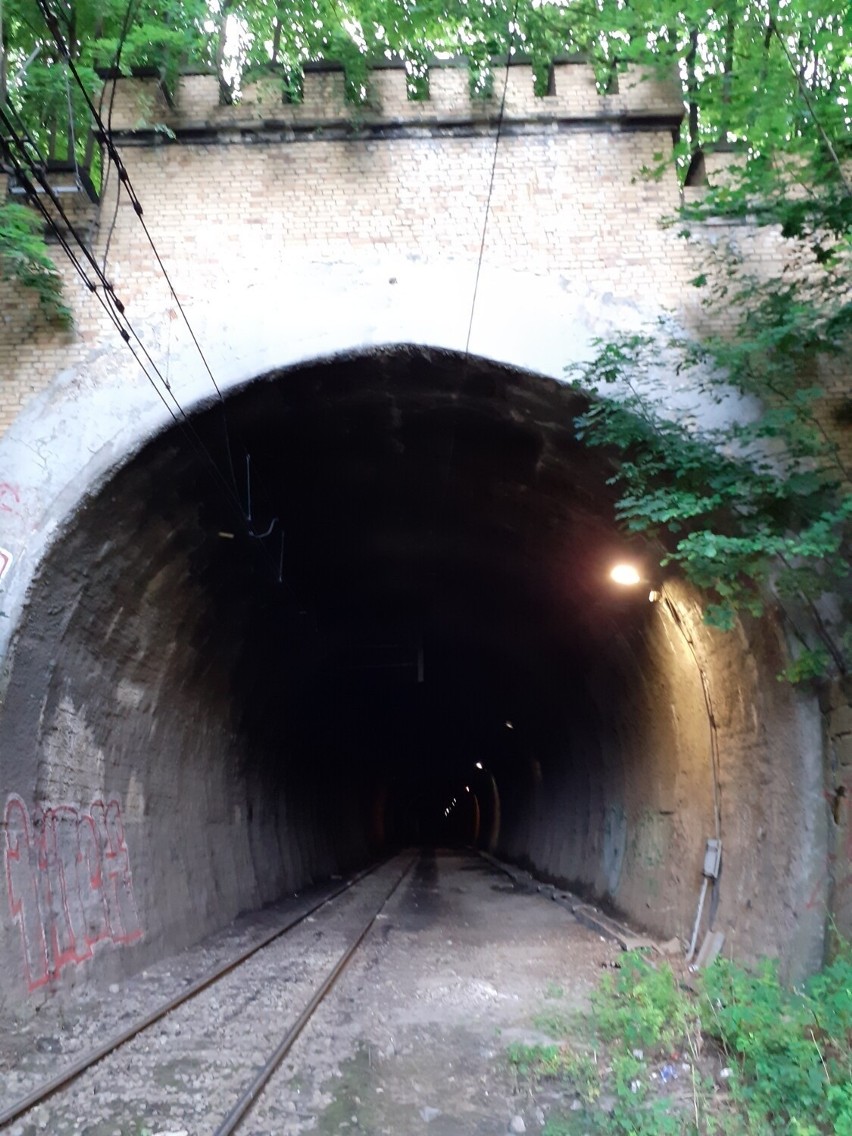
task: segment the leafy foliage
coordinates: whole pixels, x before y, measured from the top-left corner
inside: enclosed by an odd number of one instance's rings
[[[0,106],[8,109],[36,161],[75,157],[98,172],[99,153],[92,143],[90,114],[45,20],[44,8],[53,13],[81,81],[93,102],[101,99],[103,72],[153,71],[171,88],[182,70],[208,70],[217,74],[223,102],[238,99],[244,83],[262,74],[279,78],[283,97],[298,98],[304,66],[321,60],[343,64],[352,101],[367,99],[369,67],[375,61],[403,61],[413,97],[427,94],[429,59],[454,55],[468,59],[473,93],[486,95],[493,90],[493,68],[516,52],[531,59],[539,92],[546,90],[549,65],[558,55],[583,53],[595,67],[602,89],[608,90],[629,62],[681,77],[688,121],[673,155],[682,173],[713,146],[737,146],[739,161],[726,180],[688,210],[693,219],[723,216],[779,225],[792,244],[822,269],[816,282],[774,287],[755,308],[757,322],[731,359],[721,339],[705,345],[723,370],[760,371],[764,357],[808,355],[830,339],[836,346],[848,330],[850,305],[826,303],[825,286],[842,296],[852,206],[845,166],[850,157],[848,28],[836,0],[724,0],[711,6],[696,0],[631,0],[630,4],[588,0],[287,0],[120,0],[3,0],[0,19]],[[7,263],[27,263],[34,236],[7,235]],[[695,560],[718,561],[719,545],[695,539]],[[750,568],[763,559],[747,542],[730,549]],[[800,412],[787,395],[787,418]],[[672,158],[659,154],[658,173]],[[10,260],[11,241],[23,243]],[[810,319],[818,307],[823,321]]]
[[[702,1016],[705,1030],[722,1046],[734,1069],[730,1091],[748,1119],[748,1131],[756,1136],[812,1136],[822,1133],[851,1134],[852,1130],[852,952],[846,943],[835,960],[800,991],[791,991],[781,986],[775,964],[767,961],[753,973],[722,960],[709,969],[704,977]]]
[[[586,1020],[587,1037],[581,1041],[567,1034],[555,1046],[511,1046],[508,1055],[511,1068],[533,1089],[547,1081],[573,1103],[550,1113],[544,1129],[545,1136],[641,1136],[725,1133],[729,1136],[849,1136],[852,1131],[852,953],[845,943],[834,961],[799,990],[789,990],[779,980],[776,963],[767,960],[751,971],[721,959],[698,975],[696,988],[680,985],[669,963],[652,962],[636,952],[625,953],[621,970],[600,985]]]
[[[657,967],[648,962],[640,952],[627,952],[617,972],[605,975],[593,997],[592,1010],[596,1031],[605,1042],[621,1041],[627,1049],[669,1049],[687,1030],[687,1009],[670,966]]]
[[[780,140],[788,176],[801,180],[801,162],[820,159],[825,167],[849,154],[847,109],[849,69],[842,15],[834,0],[788,0],[781,4],[727,0],[711,7],[696,0],[635,0],[630,4],[608,4],[598,0],[422,0],[232,0],[67,0],[4,0],[0,78],[0,102],[8,98],[22,111],[30,129],[42,131],[67,119],[64,66],[45,22],[41,4],[56,14],[63,36],[94,97],[98,92],[97,68],[153,69],[171,84],[181,69],[215,69],[225,100],[237,96],[244,80],[271,70],[293,91],[306,63],[327,59],[344,65],[354,94],[364,81],[371,61],[402,60],[415,84],[432,56],[460,55],[469,59],[475,87],[486,88],[490,69],[512,51],[531,58],[542,90],[550,63],[559,55],[581,53],[595,65],[604,88],[628,62],[680,74],[690,115],[684,154],[717,142],[738,142],[754,165],[764,192],[768,167],[785,177],[777,162]],[[800,199],[786,214],[791,231],[807,226],[808,204]],[[847,202],[837,196],[837,223],[848,221]]]
[[[516,1042],[510,1045],[507,1050],[507,1060],[518,1076],[536,1081],[566,1077],[570,1079],[573,1075],[574,1066],[571,1052],[564,1045],[532,1045]]]
[[[657,335],[629,335],[598,343],[594,359],[568,369],[585,389],[619,388],[616,397],[600,397],[577,422],[578,433],[589,445],[614,447],[621,458],[613,480],[622,490],[616,511],[629,531],[653,536],[664,546],[663,565],[675,565],[710,597],[704,615],[708,623],[728,630],[739,612],[760,616],[771,598],[784,610],[802,648],[785,677],[798,681],[831,671],[846,673],[851,644],[821,611],[825,595],[839,591],[849,574],[849,545],[852,499],[837,444],[819,415],[823,391],[814,380],[815,360],[839,354],[852,332],[852,311],[844,292],[852,282],[840,268],[817,269],[823,278],[755,280],[733,253],[721,251],[713,268],[714,286],[702,278],[710,314],[737,312],[734,325],[692,339],[662,324]],[[674,374],[688,379],[689,389],[702,397],[704,407],[674,408],[670,387]],[[708,420],[707,406],[721,408],[717,423]]]
[[[22,205],[11,203],[0,204],[0,276],[6,279],[13,279],[34,292],[46,317],[64,328],[72,324],[72,315],[62,296],[62,281],[52,260],[46,252],[37,216]]]

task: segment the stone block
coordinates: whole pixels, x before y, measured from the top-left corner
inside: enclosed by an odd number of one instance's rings
[[[499,99],[502,94],[503,85],[505,82],[505,115],[510,118],[514,116],[523,117],[540,112],[542,100],[535,97],[533,71],[531,65],[523,64],[516,64],[509,67],[507,76],[505,68],[497,70],[495,77],[495,93]]]
[[[108,116],[114,130],[134,130],[148,127],[152,124],[170,121],[173,115],[162,86],[157,79],[121,78],[107,81],[104,93],[104,118]]]
[[[852,735],[852,705],[847,703],[838,706],[832,710],[829,716],[829,732],[832,737],[837,738]]]
[[[345,76],[342,70],[307,71],[304,76],[303,87],[303,99],[298,109],[299,117],[339,119],[351,112],[351,108],[347,107],[345,92]]]
[[[217,77],[211,74],[183,75],[179,85],[177,103],[181,123],[203,121],[209,120],[219,107],[219,85]]]
[[[833,743],[834,753],[838,764],[843,768],[848,768],[852,767],[852,734],[845,734],[834,739]]]
[[[567,62],[554,64],[554,88],[553,105],[559,114],[585,114],[600,107],[600,96],[597,89],[594,71],[590,65],[583,63]]]
[[[682,92],[680,82],[675,72],[669,77],[661,76],[659,72],[649,67],[631,66],[619,75],[618,94],[607,97],[622,110],[644,114],[651,113],[682,115],[684,110]]]
[[[469,116],[471,109],[471,101],[469,93],[469,73],[467,67],[432,68],[429,74],[430,103],[434,112]]]
[[[407,76],[403,68],[388,68],[374,70],[370,75],[369,90],[370,102],[373,114],[383,118],[398,119],[416,119],[422,116],[424,105],[427,110],[429,103],[410,102],[407,93]]]
[[[260,118],[279,118],[284,104],[281,79],[277,76],[270,75],[248,84],[243,88],[240,106],[247,112],[256,114]]]

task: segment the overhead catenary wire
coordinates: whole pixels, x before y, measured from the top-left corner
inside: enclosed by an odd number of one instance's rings
[[[106,262],[101,266],[67,214],[45,173],[47,162],[33,136],[28,132],[13,104],[8,102],[0,108],[0,123],[6,130],[9,144],[4,148],[18,181],[42,217],[88,291],[95,295],[110,321],[125,342],[174,421],[183,426],[197,456],[207,459],[237,508],[242,509],[238,491],[227,484],[211,455],[190,423],[189,417],[177,399],[167,378],[162,373],[125,312],[124,302],[120,301],[105,272]],[[60,36],[59,48],[66,60],[66,90],[68,102],[70,144],[75,147],[72,104],[68,82],[68,70],[73,70],[77,84],[81,86],[87,102],[91,103]],[[31,180],[31,174],[51,202],[65,226],[64,233],[45,207]],[[131,343],[134,339],[174,403],[172,407]],[[97,279],[97,284],[87,272],[66,233],[70,235]],[[24,140],[6,113],[9,109],[23,128]],[[128,6],[122,35],[126,34],[132,8]],[[257,536],[249,526],[249,535]],[[74,161],[76,171],[76,149]]]
[[[25,169],[5,142],[3,148],[15,174],[35,208],[40,212],[47,227],[60,245],[86,288],[97,299],[108,318],[130,350],[144,374],[176,424],[183,427],[180,417],[183,408],[174,409],[159,388],[131,342],[131,332],[123,325],[119,310],[105,299],[112,294],[108,288],[100,288],[91,278],[64,234],[41,200]],[[198,441],[189,437],[199,455]],[[0,121],[8,122],[0,107]],[[54,196],[52,201],[62,207]],[[123,305],[120,310],[123,314]]]
[[[41,215],[48,229],[60,245],[86,288],[98,301],[110,321],[130,350],[145,376],[176,425],[180,426],[196,455],[207,464],[230,504],[245,522],[245,517],[239,497],[223,476],[214,458],[193,426],[189,417],[128,317],[123,303],[115,294],[113,287],[67,214],[40,167],[27,152],[26,144],[17,134],[3,107],[0,107],[0,122],[9,137],[1,145],[16,177],[32,203]],[[83,254],[83,261],[46,207],[30,176],[36,179],[46,197],[51,201],[71,237]],[[265,554],[273,568],[277,579],[280,575],[278,566],[265,546]],[[170,405],[168,399],[158,385],[157,378],[167,392],[174,405]],[[148,365],[141,358],[132,341],[137,343]],[[95,278],[90,275],[83,262],[87,264]],[[257,535],[248,527],[249,536]]]
[[[462,379],[466,376],[469,367],[471,338],[486,244],[488,224],[491,208],[508,90],[509,72],[514,45],[518,0],[514,0],[511,17],[508,28],[509,38],[507,47],[504,78],[496,124],[494,143],[489,175],[479,246],[464,349],[460,368]],[[443,513],[449,497],[456,443],[456,424],[451,420],[445,466],[436,511]],[[435,605],[437,594],[437,567],[433,575],[431,604]],[[437,523],[433,517],[431,531],[433,539]]]
[[[117,87],[116,78],[120,72],[121,58],[128,35],[137,9],[141,0],[128,0],[127,6],[110,70],[113,75],[107,117],[108,134],[112,135],[112,117]],[[102,259],[102,267],[106,270],[109,253],[117,221],[121,198],[121,183],[119,182],[116,193],[114,209],[107,232]],[[107,162],[104,169],[100,196],[103,201],[108,191],[112,162]],[[106,84],[101,89],[98,107],[99,114],[103,114],[103,107]]]
[[[503,86],[495,132],[495,138],[479,249],[465,346],[465,363],[468,360],[482,267],[485,252],[488,226],[495,183],[498,157],[506,106],[511,58],[514,51],[514,39],[517,16],[518,0],[514,0],[511,18],[508,29],[509,33]]]
[[[143,215],[144,210],[124,164],[115,146],[110,128],[104,123],[100,108],[96,107],[82,79],[54,14],[45,0],[37,0],[37,4],[60,55],[80,91],[106,150],[108,160],[105,176],[114,164],[118,178],[116,211],[122,187],[126,191],[172,297],[213,387],[222,410],[225,449],[231,485],[223,476],[216,463],[190,423],[188,416],[172,391],[169,381],[164,377],[130,322],[124,314],[124,309],[105,277],[106,258],[102,267],[98,266],[71,223],[67,223],[97,276],[103,277],[107,302],[117,301],[126,329],[118,328],[126,342],[128,334],[135,339],[150,365],[168,391],[186,428],[194,433],[197,443],[226,489],[230,502],[238,508],[249,536],[263,542],[271,533],[278,518],[274,519],[265,532],[259,534],[246,521],[235,470],[224,396],[171,279]],[[134,0],[130,1],[124,15],[119,50],[129,31],[134,13]],[[264,551],[279,583],[284,583],[280,564],[264,546]],[[113,81],[109,112],[110,121],[116,86]],[[65,251],[69,251],[66,242],[58,236]],[[85,281],[92,292],[95,287],[90,280]],[[115,58],[120,61],[120,49]]]
[[[112,133],[112,117],[116,91],[116,80],[120,66],[121,55],[140,0],[130,0],[126,9],[112,68],[112,83],[106,125],[102,117],[104,91],[96,109],[74,65],[55,20],[51,22],[49,9],[46,0],[37,0],[60,53],[64,55],[83,94],[100,136],[104,142],[109,158],[104,175],[104,188],[108,185],[110,169],[115,165],[118,177],[115,206],[105,246],[102,263],[105,271],[110,246],[117,219],[122,189],[126,191],[173,300],[186,327],[194,347],[215,390],[222,412],[223,437],[233,492],[236,499],[240,501],[240,492],[236,472],[225,398],[173,283],[144,217],[144,209],[115,146]],[[270,536],[278,520],[276,516],[263,533],[254,532],[251,516],[248,520],[247,532],[250,537],[262,541]],[[283,574],[280,569],[277,573],[279,583],[283,583]]]
[[[63,36],[57,20],[46,0],[37,0],[38,7],[60,54],[65,60],[75,82],[82,92],[85,102],[104,144],[110,162],[115,165],[119,186],[125,189],[170,292],[204,368],[215,390],[223,411],[224,438],[228,462],[235,493],[239,493],[238,488],[223,394],[159,252],[144,217],[144,210],[125,166],[115,146],[111,131],[107,126],[86,87]],[[126,14],[129,29],[129,8]]]

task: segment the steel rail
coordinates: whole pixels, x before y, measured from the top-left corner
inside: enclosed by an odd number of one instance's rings
[[[215,1130],[212,1136],[229,1136],[236,1131],[266,1085],[296,1041],[304,1028],[335,983],[373,927],[379,915],[410,872],[420,856],[414,856],[356,938],[340,957],[268,1059],[245,1089],[222,1123]]]
[[[0,1128],[17,1119],[76,1079],[88,1069],[173,1011],[221,979],[366,877],[388,863],[389,859],[380,862],[358,873],[303,911],[289,919],[257,942],[198,980],[120,1032],[86,1053],[27,1094],[0,1111]]]

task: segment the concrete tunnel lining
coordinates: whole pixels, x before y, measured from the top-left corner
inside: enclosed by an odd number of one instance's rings
[[[81,509],[52,550],[33,586],[14,655],[0,731],[19,838],[27,814],[31,848],[43,837],[62,917],[38,927],[33,903],[3,926],[0,951],[31,992],[77,981],[101,981],[140,967],[288,890],[359,864],[395,841],[472,836],[471,826],[442,827],[442,803],[483,764],[498,786],[500,823],[481,826],[497,852],[597,897],[661,934],[688,934],[697,894],[704,838],[712,834],[714,788],[700,675],[680,628],[641,597],[617,595],[602,580],[626,542],[613,525],[608,460],[585,451],[572,435],[579,396],[552,380],[448,353],[411,348],[374,352],[268,374],[227,399],[234,471],[242,494],[245,450],[252,454],[254,523],[261,532],[275,516],[285,544],[268,541],[274,562],[237,530],[237,517],[179,430],[167,431],[151,442]],[[776,628],[754,624],[726,637],[702,628],[696,596],[672,580],[668,586],[714,687],[716,725],[724,740],[717,790],[721,795],[726,864],[715,917],[741,951],[780,953],[794,969],[815,963],[821,950],[821,780],[818,721],[807,703],[774,681],[784,650]],[[105,911],[88,907],[63,843],[69,830],[110,818],[115,884]],[[199,436],[223,460],[221,407],[215,406],[192,419]],[[41,885],[16,860],[17,888]],[[283,546],[284,588],[275,581],[274,561]]]

